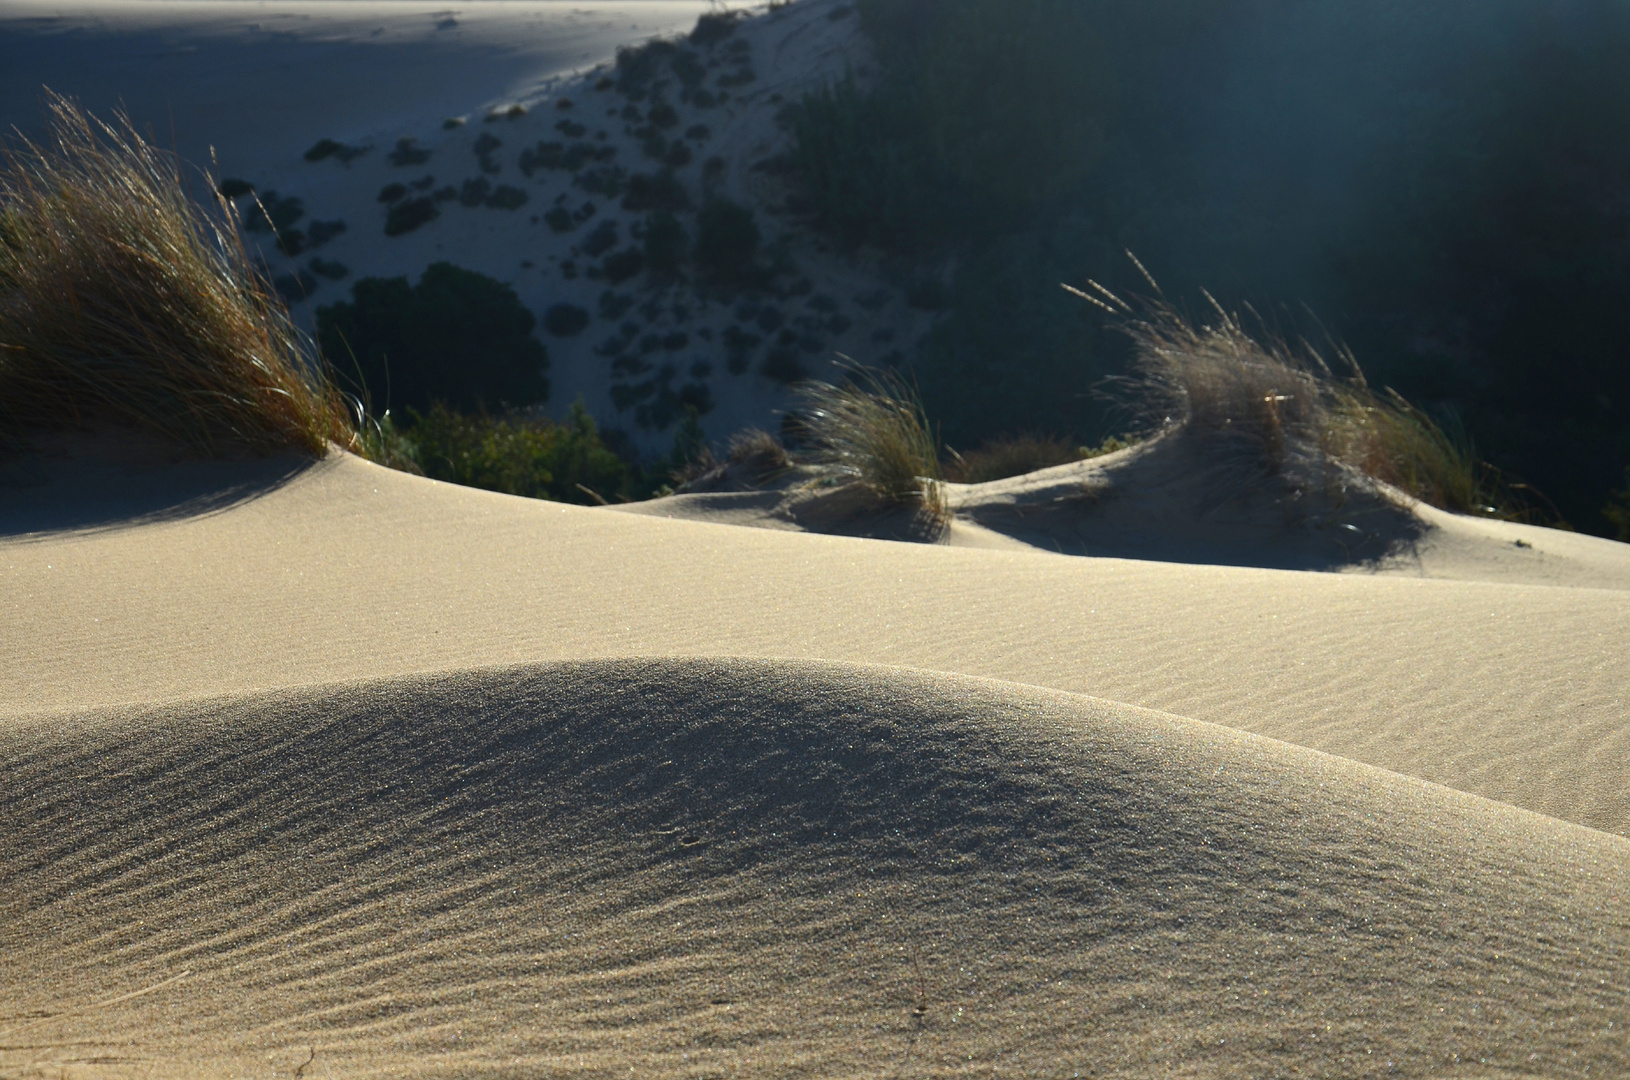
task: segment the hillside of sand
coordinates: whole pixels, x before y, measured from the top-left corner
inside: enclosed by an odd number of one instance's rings
[[[4,793],[0,797],[0,1075],[723,1075],[1602,1076],[1628,1063],[1630,804],[1622,786],[1630,606],[1624,590],[1473,580],[1333,574],[916,544],[681,521],[511,498],[408,477],[341,455],[319,464],[66,462],[0,498]]]

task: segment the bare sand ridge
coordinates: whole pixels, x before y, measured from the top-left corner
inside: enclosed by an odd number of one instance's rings
[[[1626,1062],[1629,841],[1270,740],[1091,699],[959,677],[797,661],[605,661],[422,677],[23,720],[0,731],[10,782],[0,800],[0,983],[8,986],[0,1067],[17,1076],[72,1066],[77,1075],[1073,1075],[1610,1076]]]
[[[1101,559],[737,528],[517,499],[408,477],[341,455],[325,461],[132,465],[130,451],[52,463],[0,500],[0,670],[6,671],[0,745],[0,1076],[709,1075],[1605,1076],[1630,1063],[1625,649],[1630,613],[1626,591]]]

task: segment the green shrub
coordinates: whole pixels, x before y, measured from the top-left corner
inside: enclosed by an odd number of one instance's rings
[[[411,421],[404,434],[412,463],[426,476],[452,483],[527,497],[585,504],[607,501],[624,492],[634,478],[625,463],[604,444],[592,417],[578,400],[565,421],[559,423],[546,418],[496,417],[483,413],[460,413],[438,404],[423,413],[410,413]]]
[[[321,366],[304,352],[302,339],[243,246],[233,214],[223,203],[207,210],[187,196],[176,161],[147,143],[123,116],[117,128],[102,125],[63,98],[51,98],[51,141],[43,148],[25,140],[7,149],[0,172],[0,429],[56,428],[106,417],[119,417],[206,453],[245,447],[262,453],[293,450],[322,457],[331,443],[353,445],[350,411]]]
[[[426,411],[436,402],[461,410],[523,406],[547,399],[547,350],[532,334],[536,321],[509,286],[481,274],[440,261],[429,266],[416,286],[403,277],[361,279],[352,286],[353,300],[317,309],[318,339],[323,353],[343,379],[378,412],[411,408]]]

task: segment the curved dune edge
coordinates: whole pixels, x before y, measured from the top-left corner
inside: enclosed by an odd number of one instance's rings
[[[270,692],[189,704],[39,715],[0,726],[0,1075],[211,1075],[1071,1075],[1610,1075],[1629,1059],[1630,841],[1280,742],[1127,706],[1006,683],[885,668],[786,661],[671,659],[568,663]]]
[[[441,484],[336,455],[319,464],[208,462],[138,471],[115,466],[0,496],[0,727],[12,716],[243,694],[266,689],[583,658],[734,655],[875,663],[985,677],[1099,696],[1247,730],[1607,831],[1630,835],[1630,788],[1624,783],[1630,692],[1630,591],[1305,573],[916,545],[700,524],[518,498]]]

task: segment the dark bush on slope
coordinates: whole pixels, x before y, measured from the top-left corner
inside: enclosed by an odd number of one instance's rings
[[[317,309],[318,337],[322,352],[336,372],[377,413],[413,408],[424,412],[437,402],[462,410],[521,406],[543,401],[548,397],[547,350],[533,335],[536,319],[510,287],[481,274],[438,261],[427,268],[418,285],[410,285],[406,277],[361,279],[353,287],[353,300]]]

